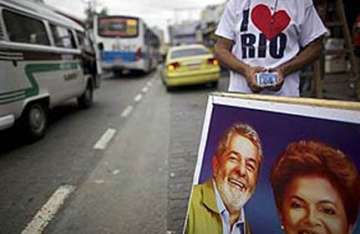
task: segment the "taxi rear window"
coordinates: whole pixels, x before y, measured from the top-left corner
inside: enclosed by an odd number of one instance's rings
[[[184,57],[197,56],[201,55],[205,55],[209,54],[209,51],[205,49],[201,48],[190,48],[192,49],[188,49],[176,50],[171,53],[171,59]]]

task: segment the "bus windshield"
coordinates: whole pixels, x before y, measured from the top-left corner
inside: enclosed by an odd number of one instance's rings
[[[137,37],[138,35],[138,28],[139,22],[138,24],[138,19],[134,18],[120,17],[107,17],[103,18],[99,18],[98,26],[98,33],[100,36],[107,37]]]

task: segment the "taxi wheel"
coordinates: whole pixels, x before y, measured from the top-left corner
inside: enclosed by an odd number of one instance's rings
[[[218,81],[214,81],[210,83],[210,86],[213,88],[217,88],[218,86]]]
[[[168,92],[170,92],[174,90],[174,88],[169,86],[166,86],[167,93]]]
[[[83,109],[85,109],[90,108],[93,104],[93,88],[90,82],[89,82],[85,91],[81,96],[77,99],[79,107]]]
[[[20,120],[20,124],[21,128],[25,131],[27,138],[30,142],[38,140],[42,138],[45,134],[47,128],[48,120],[48,110],[47,106],[43,103],[39,102],[34,102],[36,103],[30,103],[26,108]]]

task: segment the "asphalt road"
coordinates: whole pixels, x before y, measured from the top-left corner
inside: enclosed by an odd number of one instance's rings
[[[32,222],[39,211],[49,200],[58,188],[65,185],[71,185],[74,189],[44,229],[44,233],[165,233],[169,228],[169,174],[173,172],[169,165],[169,158],[177,146],[173,143],[189,134],[187,140],[195,143],[191,148],[195,150],[200,139],[191,132],[199,132],[208,93],[215,90],[207,87],[199,86],[179,89],[169,93],[165,91],[157,72],[144,76],[129,76],[118,78],[111,77],[103,80],[101,89],[97,91],[95,104],[90,110],[79,110],[74,101],[69,101],[51,112],[51,122],[46,136],[43,140],[29,145],[22,139],[21,134],[11,130],[0,133],[1,146],[0,151],[0,227],[0,233],[21,233]],[[186,111],[187,107],[198,109],[194,114],[195,120],[177,121],[179,110]],[[109,144],[102,145],[104,149],[93,149],[99,140],[110,129],[115,133]],[[172,129],[182,129],[186,132],[174,134]],[[225,82],[223,78],[219,86],[220,91],[224,89]],[[186,172],[192,174],[192,166]]]

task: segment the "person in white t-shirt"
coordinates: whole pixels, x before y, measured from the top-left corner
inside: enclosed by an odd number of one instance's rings
[[[215,46],[215,54],[222,64],[231,69],[230,78],[229,91],[233,92],[254,93],[270,94],[282,96],[299,96],[299,70],[316,60],[320,54],[321,50],[321,36],[328,32],[317,13],[312,0],[229,0],[226,5],[224,12],[215,34],[219,37]],[[275,72],[277,79],[277,84],[271,87],[265,88],[260,87],[256,81],[256,73],[267,72]]]

